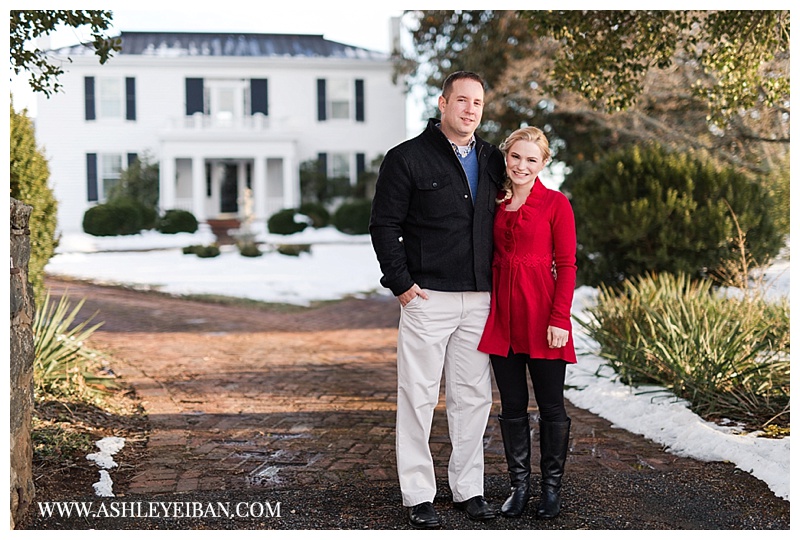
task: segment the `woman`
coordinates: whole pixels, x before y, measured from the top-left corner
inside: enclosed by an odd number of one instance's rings
[[[530,373],[539,416],[541,463],[541,497],[536,514],[542,518],[555,518],[561,509],[560,491],[569,440],[570,422],[564,404],[563,389],[567,364],[576,362],[571,330],[570,313],[576,277],[576,237],[573,213],[569,201],[562,193],[546,188],[537,177],[550,159],[549,143],[542,131],[534,127],[525,127],[514,132],[499,146],[506,159],[506,180],[494,221],[493,286],[491,311],[478,349],[490,355],[496,382],[500,393],[502,410],[499,418],[512,489],[511,494],[500,509],[506,517],[520,517],[531,495],[531,439],[528,411],[529,397],[526,370]]]

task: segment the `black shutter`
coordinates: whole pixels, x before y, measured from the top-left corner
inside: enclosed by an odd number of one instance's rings
[[[327,178],[327,153],[318,153],[318,172],[323,176]]]
[[[326,112],[326,83],[325,79],[317,79],[317,93],[318,115],[318,121],[324,121],[327,119]]]
[[[126,83],[126,120],[136,120],[136,110],[135,87],[135,78],[131,77],[127,77],[125,81]]]
[[[250,83],[251,101],[251,114],[261,113],[268,116],[268,86],[267,79],[251,79]]]
[[[359,178],[366,168],[365,155],[364,153],[356,153],[356,178]]]
[[[95,109],[95,104],[94,77],[85,77],[85,120],[96,120]]]
[[[128,168],[129,168],[135,164],[138,160],[138,154],[134,153],[128,153],[127,156],[127,162]]]
[[[203,113],[204,111],[203,78],[186,78],[185,82],[186,88],[186,115],[190,116],[198,112]]]
[[[97,167],[97,154],[91,153],[86,155],[87,171],[87,200],[90,202],[94,202],[98,201],[98,190]]]
[[[361,122],[365,122],[365,114],[364,91],[364,79],[355,79],[355,101],[356,121]]]

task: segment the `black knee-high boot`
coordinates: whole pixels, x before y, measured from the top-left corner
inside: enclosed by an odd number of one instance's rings
[[[528,416],[512,419],[504,419],[501,415],[499,419],[511,485],[511,494],[501,507],[501,514],[507,517],[517,518],[521,515],[531,495],[530,479],[531,473],[531,448],[530,425]]]
[[[546,519],[554,518],[559,515],[561,508],[561,502],[560,493],[569,443],[571,419],[564,422],[548,422],[539,420],[540,430],[541,470],[542,475],[541,492],[541,498],[537,510],[537,516]]]

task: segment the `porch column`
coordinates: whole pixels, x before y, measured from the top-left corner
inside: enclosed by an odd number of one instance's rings
[[[254,158],[253,179],[254,219],[267,219],[267,199],[268,195],[267,186],[267,170],[266,166],[267,160],[265,156],[257,154]]]
[[[205,165],[203,157],[199,156],[192,156],[192,212],[199,223],[207,220],[205,200],[206,200],[205,179]]]
[[[299,188],[300,190],[299,173],[294,165],[294,161],[291,155],[283,155],[283,178],[284,208],[291,208],[299,206],[300,197]]]
[[[159,192],[159,205],[162,212],[171,209],[175,208],[176,186],[176,161],[175,157],[171,155],[167,155],[161,161],[159,169],[159,183],[160,187]]]

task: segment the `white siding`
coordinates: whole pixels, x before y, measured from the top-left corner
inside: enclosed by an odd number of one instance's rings
[[[59,79],[64,91],[49,99],[38,96],[37,139],[49,161],[52,185],[59,203],[59,230],[80,231],[83,214],[91,203],[87,202],[86,153],[119,153],[127,164],[127,154],[147,152],[158,161],[168,155],[181,160],[171,168],[180,174],[182,182],[174,195],[176,207],[191,206],[191,178],[185,178],[193,157],[208,159],[283,160],[292,188],[281,193],[285,203],[297,202],[299,195],[299,164],[324,152],[365,153],[367,163],[405,138],[405,97],[402,86],[391,84],[391,63],[372,60],[291,58],[201,57],[117,56],[101,66],[93,56],[76,56]],[[263,129],[185,130],[185,81],[186,77],[213,78],[268,79],[269,114]],[[106,119],[86,121],[84,115],[84,81],[86,77],[135,77],[136,99],[136,120]],[[317,78],[364,79],[365,121],[345,120],[317,121]],[[264,211],[272,212],[277,203],[271,187],[270,198]],[[272,161],[265,174],[275,174],[276,166]]]

